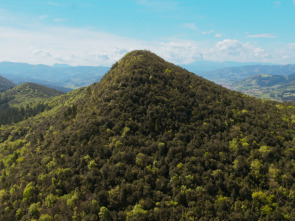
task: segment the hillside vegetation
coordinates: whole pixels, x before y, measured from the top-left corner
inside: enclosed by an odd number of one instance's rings
[[[236,92],[228,90],[168,62],[148,51],[132,51],[116,63],[100,82],[47,101],[52,108],[18,124],[2,126],[0,132],[0,220],[7,220],[214,220],[292,220],[295,215],[295,141],[294,136],[295,108],[284,104],[251,98]]]
[[[6,124],[15,123],[36,115],[41,112],[45,111],[46,109],[50,109],[50,106],[44,103],[45,100],[63,94],[63,93],[54,89],[48,88],[44,86],[32,83],[24,83],[4,92],[0,93],[0,124]]]
[[[15,86],[14,84],[5,78],[1,76],[0,77],[0,92],[2,92],[12,88]]]

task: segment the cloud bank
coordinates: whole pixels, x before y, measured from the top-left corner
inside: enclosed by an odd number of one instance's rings
[[[257,34],[255,35],[249,35],[246,37],[251,38],[275,38],[277,37],[272,34]]]
[[[171,62],[178,64],[188,64],[201,60],[224,61],[231,61],[248,62],[250,61],[263,62],[290,63],[295,61],[295,48],[293,44],[288,44],[285,49],[271,53],[259,47],[248,42],[244,42],[234,39],[216,39],[216,43],[208,47],[197,41],[179,39],[156,41],[144,41],[136,39],[120,37],[109,33],[89,29],[62,27],[53,27],[39,28],[35,30],[6,27],[0,26],[0,61],[5,61],[22,62],[34,64],[45,64],[52,65],[56,63],[65,63],[71,65],[83,65],[96,66],[100,65],[109,66],[122,57],[126,52],[137,49],[146,49],[154,52]]]

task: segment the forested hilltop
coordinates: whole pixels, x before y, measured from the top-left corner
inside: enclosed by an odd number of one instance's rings
[[[252,98],[224,88],[165,61],[153,53],[146,51],[132,51],[116,63],[100,82],[55,98],[46,103],[53,108],[27,120],[11,125],[4,125],[0,129],[0,220],[208,220],[292,220],[295,216],[295,141],[294,137],[295,107],[284,104]]]
[[[40,85],[33,83],[25,83],[14,87],[4,92],[0,93],[0,125],[7,124],[16,123],[38,114],[46,110],[49,110],[53,105],[44,104],[47,99],[64,94],[62,92],[57,90]]]

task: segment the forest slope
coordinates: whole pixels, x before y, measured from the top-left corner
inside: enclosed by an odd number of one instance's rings
[[[5,78],[1,76],[0,77],[0,92],[2,92],[12,88],[15,86],[14,84]]]
[[[116,63],[100,82],[79,91],[51,99],[54,104],[63,99],[64,106],[43,113],[31,119],[12,126],[3,126],[0,131],[0,218],[4,220],[25,220],[29,219],[54,220],[214,220],[217,216],[219,220],[256,220],[260,219],[277,220],[290,219],[295,216],[295,166],[294,130],[295,116],[294,107],[249,97],[226,89],[165,61],[151,52],[145,51],[132,51]]]

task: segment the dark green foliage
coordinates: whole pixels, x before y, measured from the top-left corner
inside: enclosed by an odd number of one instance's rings
[[[0,131],[0,217],[4,220],[30,219],[79,220],[257,220],[291,220],[295,214],[295,171],[294,162],[295,158],[294,139],[295,107],[284,104],[256,99],[225,89],[170,63],[147,51],[135,51],[128,54],[113,66],[109,73],[104,76],[100,82],[89,87],[51,100],[50,105],[59,101],[64,104],[31,119],[12,126],[2,127]]]

